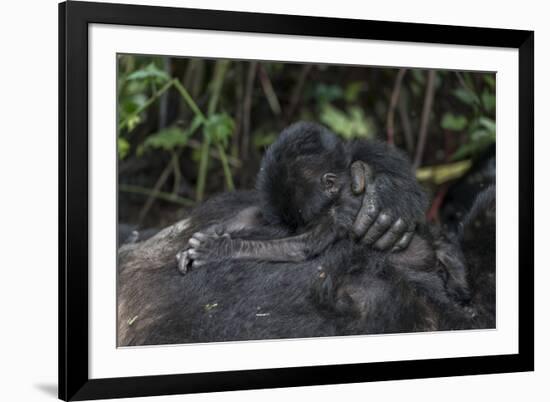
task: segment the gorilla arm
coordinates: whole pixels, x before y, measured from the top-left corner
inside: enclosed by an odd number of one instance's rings
[[[188,242],[188,247],[177,255],[178,269],[183,275],[191,268],[196,268],[208,262],[234,258],[241,259],[256,259],[273,262],[299,262],[304,261],[318,254],[335,241],[342,234],[331,219],[324,219],[319,223],[302,234],[281,238],[262,240],[251,240],[233,237],[231,231],[221,227],[204,232],[198,232],[193,235]]]

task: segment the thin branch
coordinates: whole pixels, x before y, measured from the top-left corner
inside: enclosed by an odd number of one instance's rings
[[[166,127],[168,118],[168,103],[169,99],[168,98],[169,93],[168,91],[162,95],[160,99],[159,106],[159,114],[158,129],[159,131],[165,127]],[[171,58],[167,57],[163,57],[163,68],[167,75],[171,76]]]
[[[141,224],[146,216],[150,209],[153,205],[157,196],[157,194],[161,192],[160,190],[167,180],[171,172],[173,167],[172,162],[172,158],[158,178],[155,184],[139,214],[138,221]]]
[[[473,92],[473,91],[468,85],[464,79],[464,78],[460,72],[456,71],[455,70],[455,75],[456,75],[458,79],[460,84],[467,90],[471,92]]]
[[[405,97],[401,96],[398,103],[398,110],[403,131],[406,147],[409,155],[412,156],[414,151],[414,140],[410,121],[405,100]]]
[[[300,100],[306,80],[306,79],[313,67],[311,64],[307,64],[302,67],[296,84],[294,88],[292,93],[290,102],[286,112],[285,120],[288,124],[292,120]]]
[[[258,69],[259,73],[260,82],[265,95],[267,99],[271,109],[275,115],[279,115],[281,112],[281,107],[276,93],[274,89],[268,74],[264,66],[260,64]]]
[[[200,59],[191,59],[185,73],[182,84],[188,89],[192,97],[195,97],[201,92],[204,73],[204,60]]]
[[[436,70],[429,70],[423,107],[416,151],[413,166],[415,170],[419,167],[422,162],[426,141],[430,116],[435,92],[435,86]]]
[[[235,94],[236,98],[235,107],[235,127],[234,134],[231,139],[231,149],[230,153],[234,158],[239,158],[240,152],[240,148],[242,133],[243,107],[245,85],[244,82],[244,71],[243,64],[239,63],[236,67]]]
[[[250,139],[250,123],[252,103],[252,96],[256,74],[257,66],[257,62],[254,61],[250,63],[247,76],[246,83],[245,95],[243,105],[243,140],[241,150],[241,156],[244,160],[248,159],[249,155]]]
[[[396,78],[393,89],[388,110],[387,119],[387,142],[392,145],[394,144],[394,120],[395,110],[397,106],[400,94],[403,79],[407,70],[406,68],[401,68],[398,72]]]
[[[123,184],[119,184],[119,190],[123,192],[145,195],[147,196],[181,205],[188,207],[191,207],[195,205],[193,201],[186,198],[180,197],[174,194],[168,193],[147,188],[139,186]]]
[[[173,188],[172,192],[175,196],[179,190],[181,183],[181,179],[182,175],[179,163],[179,156],[177,152],[172,151],[172,160],[174,179],[173,184]]]
[[[438,216],[446,194],[448,190],[449,185],[450,184],[446,183],[441,186],[436,194],[428,211],[426,215],[427,220],[430,222],[436,221],[436,219]]]

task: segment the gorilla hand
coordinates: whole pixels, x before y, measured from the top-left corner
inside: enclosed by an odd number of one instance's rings
[[[219,261],[227,257],[233,256],[235,251],[238,247],[239,239],[231,239],[230,235],[224,231],[222,227],[216,226],[204,232],[197,232],[192,235],[188,242],[187,247],[176,255],[178,269],[181,274],[186,274],[190,269],[194,269],[213,261]]]
[[[419,213],[415,207],[419,203],[407,198],[417,196],[395,191],[399,183],[391,183],[391,177],[384,175],[375,177],[374,172],[368,164],[360,160],[352,163],[351,168],[351,174],[352,192],[357,195],[363,194],[362,204],[356,217],[352,229],[353,233],[361,242],[371,245],[376,249],[398,251],[405,249],[410,242],[414,233]],[[393,202],[386,202],[390,197]],[[386,201],[385,205],[382,200]]]

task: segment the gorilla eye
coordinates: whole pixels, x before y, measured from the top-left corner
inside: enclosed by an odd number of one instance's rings
[[[327,173],[323,175],[321,180],[323,184],[326,189],[330,189],[335,187],[337,182],[337,175],[333,173]]]

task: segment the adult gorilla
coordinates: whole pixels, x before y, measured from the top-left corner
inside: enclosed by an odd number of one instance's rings
[[[379,201],[406,199],[397,197],[391,179],[400,180],[411,173],[406,164],[396,167],[387,161],[396,162],[395,151],[363,143],[362,155],[369,155],[367,162],[375,166],[376,176],[386,185],[367,187],[369,173],[363,168],[352,169],[353,190],[360,191],[366,189],[361,208],[351,228],[373,246],[367,259],[361,253],[341,252],[349,247],[362,251],[351,243],[328,243],[324,251],[305,260],[277,263],[270,260],[245,260],[232,258],[203,264],[201,268],[184,277],[178,274],[169,258],[193,233],[224,222],[228,222],[266,201],[259,192],[238,192],[217,197],[198,207],[189,220],[183,221],[140,244],[121,247],[120,253],[119,276],[118,345],[133,345],[341,335],[350,334],[489,327],[494,325],[494,296],[486,296],[489,288],[479,289],[486,297],[473,294],[473,300],[484,300],[473,307],[468,305],[470,285],[459,248],[449,240],[435,239],[428,232],[423,236],[410,236],[410,225],[403,225],[403,218],[392,219],[415,203],[391,203]],[[246,234],[250,239],[266,241],[288,235],[289,227],[274,224],[249,226]],[[490,218],[494,197],[486,196],[477,204],[465,225],[467,229],[480,219]],[[318,126],[297,125],[290,128],[282,138],[289,137],[288,132],[320,134],[321,149],[334,145]],[[412,239],[414,243],[397,257],[374,249],[401,248]],[[476,273],[491,282],[490,263],[487,269]],[[475,255],[466,257],[466,262],[476,263]],[[465,235],[475,236],[475,232],[464,230]],[[488,250],[483,250],[484,255],[495,255]],[[463,238],[463,244],[476,239]]]

